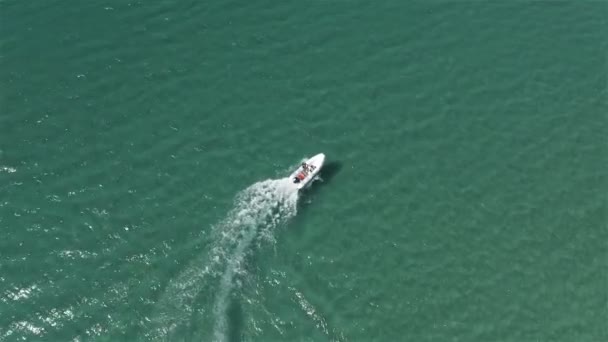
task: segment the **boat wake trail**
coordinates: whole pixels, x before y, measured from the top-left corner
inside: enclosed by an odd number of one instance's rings
[[[154,328],[149,331],[147,337],[154,340],[174,340],[179,337],[175,335],[192,334],[181,330],[192,331],[191,323],[196,326],[211,324],[206,331],[213,329],[213,341],[222,342],[227,340],[230,326],[228,314],[232,293],[241,285],[240,280],[246,273],[246,259],[251,252],[265,242],[274,242],[274,230],[296,215],[298,193],[289,178],[275,180],[268,180],[256,183],[239,193],[236,197],[233,208],[223,220],[213,227],[210,247],[206,253],[170,283],[159,301],[160,311],[153,322]],[[196,310],[197,304],[205,296],[214,305],[204,305],[208,310],[204,308]],[[198,322],[189,322],[194,318]]]
[[[255,239],[274,241],[273,232],[275,228],[296,214],[297,191],[293,188],[289,179],[274,181],[269,181],[258,183],[242,192],[237,198],[235,210],[228,216],[228,220],[219,226],[219,230],[226,242],[215,248],[223,249],[228,245],[231,252],[224,255],[225,270],[221,277],[218,294],[215,299],[213,310],[215,319],[214,340],[219,342],[227,340],[226,333],[228,329],[227,316],[228,298],[234,286],[239,285],[235,281],[235,275],[245,273],[244,260],[246,255]]]

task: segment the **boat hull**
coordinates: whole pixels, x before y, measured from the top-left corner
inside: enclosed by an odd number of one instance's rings
[[[294,186],[299,190],[304,188],[310,185],[313,181],[321,169],[323,165],[325,160],[325,156],[322,152],[304,161],[307,165],[311,166],[311,170],[305,171],[302,165],[298,166],[298,167],[289,177]]]

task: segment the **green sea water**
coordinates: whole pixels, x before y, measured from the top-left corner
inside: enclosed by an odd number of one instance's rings
[[[608,340],[608,1],[268,1],[149,1],[1,0],[0,5],[0,341],[533,341],[596,342]],[[298,194],[285,178],[300,161],[321,151],[327,155],[327,164],[311,188]]]

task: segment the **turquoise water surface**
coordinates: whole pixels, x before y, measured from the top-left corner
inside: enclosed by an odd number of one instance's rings
[[[28,1],[2,0],[0,10],[0,341],[533,341],[596,342],[608,340],[608,140],[608,1],[304,1]],[[322,151],[328,161],[315,185],[299,194],[285,177],[304,159]]]

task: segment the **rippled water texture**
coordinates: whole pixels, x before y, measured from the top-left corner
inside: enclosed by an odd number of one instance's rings
[[[600,1],[423,1],[414,2],[314,1],[291,3],[264,1],[0,1],[0,341],[490,341],[595,342],[608,340],[607,283],[608,256],[607,179],[608,152],[607,63],[608,2]],[[328,163],[311,189],[297,194],[285,178],[305,158],[323,151]]]

